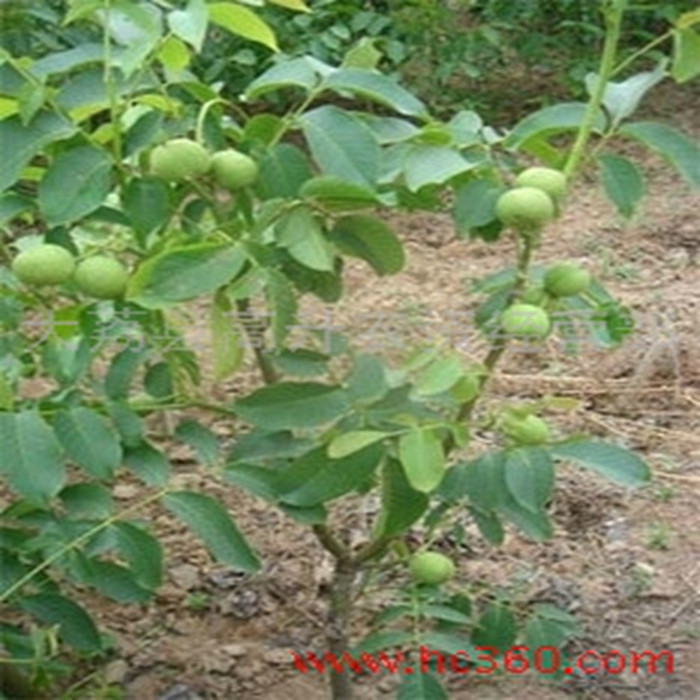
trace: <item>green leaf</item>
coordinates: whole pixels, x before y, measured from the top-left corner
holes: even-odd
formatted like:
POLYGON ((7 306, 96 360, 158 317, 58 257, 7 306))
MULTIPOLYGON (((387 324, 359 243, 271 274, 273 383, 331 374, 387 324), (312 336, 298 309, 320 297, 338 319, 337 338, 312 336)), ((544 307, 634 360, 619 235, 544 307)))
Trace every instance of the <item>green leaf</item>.
POLYGON ((327 452, 330 459, 340 459, 363 449, 368 446, 384 439, 391 434, 385 432, 366 430, 368 431, 353 431, 341 434, 335 438, 329 443, 327 452))
POLYGON ((267 430, 276 430, 308 428, 337 420, 347 409, 347 398, 341 387, 309 382, 304 383, 281 382, 274 385, 262 388, 235 403, 234 407, 241 419, 267 430))
POLYGON ((10 192, 0 196, 0 226, 27 212, 34 208, 34 202, 30 199, 10 192))
POLYGON ((403 166, 406 184, 410 191, 416 192, 426 185, 439 185, 456 176, 477 167, 477 163, 468 161, 455 150, 447 147, 426 145, 415 145, 408 152, 403 166))
POLYGON ((161 401, 168 399, 173 397, 175 392, 173 381, 173 374, 171 366, 168 362, 162 361, 150 365, 146 370, 144 377, 144 387, 149 396, 161 401))
POLYGON ((378 358, 367 355, 361 354, 355 357, 353 367, 346 381, 348 397, 352 403, 360 403, 377 400, 383 397, 389 390, 385 374, 384 366, 378 358))
POLYGON ((91 409, 82 406, 68 410, 60 411, 54 416, 53 425, 56 436, 70 458, 90 474, 99 479, 109 479, 115 470, 122 462, 122 448, 115 432, 98 413, 91 409))
POLYGON ((168 481, 170 473, 170 463, 162 452, 145 440, 135 446, 127 446, 124 452, 124 465, 133 471, 145 484, 153 486, 164 486, 168 481))
POLYGON ((103 595, 122 604, 144 604, 151 598, 152 592, 138 584, 134 575, 131 570, 121 565, 112 562, 84 559, 84 567, 86 582, 103 595))
POLYGON ((396 274, 403 269, 405 262, 405 254, 401 242, 396 235, 386 223, 377 218, 364 215, 354 215, 344 217, 338 220, 329 235, 330 240, 345 254, 365 260, 380 275, 396 274))
POLYGON ((136 446, 142 442, 144 434, 144 426, 143 421, 138 414, 131 410, 126 403, 112 402, 107 405, 108 413, 125 446, 136 446))
POLYGON ((134 178, 129 181, 122 192, 121 198, 124 211, 136 233, 140 235, 142 241, 151 233, 168 223, 170 212, 169 191, 167 185, 161 180, 142 178, 134 178))
POLYGON ((438 678, 431 674, 422 672, 418 673, 414 673, 410 674, 406 674, 397 690, 397 700, 448 700, 449 696, 441 684, 438 678))
POLYGON ((190 51, 184 42, 173 36, 168 36, 158 50, 156 56, 166 70, 174 73, 178 73, 188 66, 191 58, 190 51))
POLYGON ((349 113, 333 106, 324 106, 303 114, 301 118, 303 131, 314 158, 321 168, 324 174, 337 176, 341 179, 364 186, 374 187, 379 173, 380 149, 375 136, 363 122, 349 113))
POLYGON ((540 511, 551 496, 554 483, 554 471, 551 457, 546 450, 539 448, 521 448, 507 452, 505 467, 505 482, 508 490, 515 500, 524 507, 536 513, 540 511))
POLYGON ((301 88, 308 92, 319 82, 319 75, 306 58, 298 58, 275 64, 252 82, 246 90, 245 95, 247 99, 254 100, 269 92, 292 87, 301 88))
POLYGON ((330 272, 334 270, 335 253, 324 236, 323 229, 319 220, 310 208, 305 206, 298 206, 286 214, 278 223, 275 230, 278 244, 287 250, 289 254, 301 264, 311 269, 330 272))
POLYGON ((468 496, 470 503, 474 504, 479 510, 487 513, 496 509, 501 502, 503 493, 505 489, 505 473, 506 451, 495 451, 487 453, 468 463, 459 463, 453 466, 447 473, 445 481, 441 486, 440 492, 444 497, 454 500, 468 496))
POLYGON ((368 635, 363 639, 351 650, 351 654, 355 656, 361 653, 367 653, 372 654, 389 648, 400 647, 414 640, 413 633, 406 631, 389 631, 368 635))
POLYGON ((224 507, 219 501, 200 493, 181 491, 168 494, 162 498, 164 506, 187 525, 204 543, 218 562, 242 571, 255 572, 260 568, 259 560, 241 534, 224 507))
POLYGON ((236 313, 232 310, 232 306, 226 295, 220 292, 215 295, 210 311, 209 321, 212 344, 213 375, 215 380, 219 381, 235 374, 242 364, 245 354, 245 341, 240 328, 236 313))
POLYGON ((65 472, 61 448, 53 432, 36 411, 23 411, 19 413, 0 413, 0 442, 2 449, 0 456, 0 474, 4 473, 9 474, 10 485, 17 493, 31 501, 45 502, 60 491, 65 481, 65 472))
POLYGON ((138 43, 143 43, 154 36, 159 36, 161 31, 161 14, 159 8, 143 4, 137 4, 122 0, 118 0, 111 5, 109 14, 102 18, 111 36, 117 43, 131 47, 138 43))
POLYGON ((460 236, 473 236, 477 230, 492 223, 496 220, 496 204, 499 198, 507 189, 501 184, 484 179, 475 179, 460 187, 457 191, 453 214, 460 236))
POLYGON ((501 514, 526 536, 536 541, 543 541, 553 536, 553 530, 551 522, 544 510, 535 511, 524 507, 509 494, 511 493, 506 493, 502 498, 501 502, 498 507, 498 512, 501 514))
POLYGON ((101 43, 86 43, 71 49, 51 53, 34 62, 31 67, 31 73, 40 78, 55 74, 64 73, 90 63, 98 63, 103 60, 104 48, 101 43))
POLYGON ((35 155, 42 151, 47 145, 56 141, 69 138, 77 131, 75 126, 52 113, 42 112, 28 125, 24 127, 18 115, 0 121, 0 141, 3 145, 3 156, 0 162, 0 191, 4 191, 16 182, 20 176, 23 169, 35 155))
POLYGON ((47 91, 44 85, 40 84, 26 83, 19 91, 17 97, 18 109, 23 125, 27 125, 44 105, 47 97, 47 91))
POLYGON ((218 437, 210 429, 193 419, 186 419, 179 422, 174 431, 175 437, 192 448, 202 462, 210 466, 218 463, 220 452, 220 446, 218 437))
POLYGON ((124 522, 117 522, 112 526, 117 536, 117 546, 121 555, 128 564, 138 584, 148 589, 156 589, 162 584, 162 571, 163 555, 161 546, 157 539, 144 530, 130 523, 124 522))
POLYGON ((381 503, 382 509, 376 525, 376 536, 395 536, 404 532, 423 515, 429 504, 429 499, 427 495, 416 490, 409 483, 399 462, 394 459, 388 459, 382 470, 381 491, 381 503))
POLYGON ((547 647, 553 647, 557 649, 564 645, 567 641, 577 634, 578 628, 575 618, 549 605, 545 606, 536 605, 534 614, 528 621, 525 627, 524 641, 530 648, 531 652, 547 647), (547 612, 554 609, 560 614, 555 617, 547 612), (541 610, 546 607, 548 611, 541 610))
POLYGON ((400 460, 407 479, 411 486, 418 491, 428 493, 434 490, 441 482, 445 472, 445 457, 442 444, 434 430, 419 428, 411 431, 401 436, 398 447, 400 460))
POLYGON ((464 375, 464 368, 461 360, 459 356, 455 354, 447 354, 432 362, 422 373, 416 383, 416 391, 419 395, 426 396, 432 396, 444 393, 453 387, 464 375))
POLYGON ((303 12, 309 12, 311 11, 307 4, 302 0, 266 0, 271 4, 277 5, 282 7, 296 11, 303 12))
POLYGON ((457 625, 472 625, 472 618, 467 614, 447 605, 428 605, 421 608, 421 612, 426 616, 438 620, 453 623, 457 625))
POLYGON ((514 615, 505 605, 498 603, 490 603, 480 617, 476 628, 472 634, 471 640, 475 646, 492 647, 502 653, 508 650, 514 643, 517 635, 517 627, 514 615))
POLYGON ((664 158, 693 186, 700 187, 700 147, 684 135, 667 125, 650 122, 637 122, 624 125, 620 128, 620 133, 636 140, 658 153, 664 158))
POLYGON ((491 544, 498 546, 502 544, 505 538, 505 532, 500 518, 495 512, 484 512, 470 505, 468 509, 483 538, 491 544))
POLYGON ((601 173, 604 189, 606 194, 622 216, 628 219, 632 217, 637 206, 645 194, 645 184, 643 176, 635 164, 625 157, 609 154, 597 156, 601 167, 601 173))
POLYGON ((368 99, 391 108, 400 113, 409 116, 426 117, 427 113, 425 105, 419 100, 389 77, 373 70, 366 70, 359 68, 342 68, 333 72, 322 84, 322 88, 339 91, 341 95, 346 92, 358 97, 368 99))
MULTIPOLYGON (((526 117, 517 124, 505 139, 504 146, 511 149, 522 149, 527 147, 528 141, 547 137, 561 131, 570 131, 578 129, 583 121, 587 108, 585 103, 571 102, 573 103, 563 103, 546 107, 526 117)), ((606 118, 601 110, 596 116, 593 129, 602 134, 606 126, 606 118)))
POLYGON ((480 654, 464 635, 440 632, 429 632, 422 637, 421 641, 428 649, 433 650, 440 651, 447 654, 456 655, 463 658, 467 654, 474 663, 480 654))
POLYGON ((74 648, 86 652, 99 652, 102 648, 102 640, 93 620, 81 606, 69 598, 53 593, 40 593, 22 598, 20 605, 22 609, 35 617, 43 623, 51 626, 58 625, 60 638, 74 648))
POLYGON ((677 17, 674 23, 678 29, 685 29, 693 26, 696 24, 700 24, 700 8, 683 13, 678 17, 677 17))
POLYGON ((250 10, 245 7, 228 2, 208 4, 209 12, 209 17, 211 21, 235 35, 260 43, 275 51, 279 50, 274 33, 267 23, 250 10))
MULTIPOLYGON (((666 77, 666 60, 663 60, 654 71, 648 71, 636 74, 619 83, 609 82, 606 87, 603 103, 612 118, 613 127, 617 125, 636 111, 641 101, 647 92, 666 77)), ((594 92, 598 78, 595 74, 591 74, 590 79, 586 81, 590 93, 594 92)))
POLYGON ((228 483, 239 487, 271 503, 277 502, 280 495, 277 485, 279 475, 276 470, 266 467, 240 462, 234 462, 224 469, 224 480, 228 483))
POLYGON ((342 64, 342 68, 376 69, 383 56, 382 52, 376 48, 376 43, 377 39, 374 37, 362 37, 358 42, 345 53, 342 64))
POLYGON ((510 291, 514 286, 518 276, 517 269, 512 267, 500 269, 496 272, 476 281, 473 286, 473 291, 477 293, 488 294, 505 290, 510 291))
POLYGON ((143 262, 131 277, 127 294, 129 300, 147 308, 163 308, 210 293, 229 282, 238 275, 247 259, 241 248, 235 245, 202 243, 184 247, 170 249, 143 262))
POLYGON ((379 204, 375 193, 358 184, 347 182, 337 177, 331 176, 323 176, 311 179, 304 183, 299 193, 301 197, 312 199, 326 209, 333 211, 345 211, 359 209, 374 208, 379 204))
POLYGON ((626 449, 614 445, 592 440, 583 440, 550 446, 548 449, 555 459, 571 461, 597 472, 608 479, 623 486, 634 487, 641 486, 649 482, 651 475, 649 467, 640 457, 626 449))
POLYGON ((14 406, 14 391, 12 386, 5 377, 4 374, 0 373, 0 411, 12 411, 14 406))
POLYGON ((687 82, 700 75, 700 34, 689 27, 684 29, 676 29, 674 32, 674 49, 672 71, 672 75, 676 82, 681 83, 687 82))
POLYGON ((282 348, 291 328, 296 320, 298 304, 294 290, 288 278, 281 271, 271 268, 265 270, 266 276, 265 293, 269 311, 271 315, 271 325, 275 348, 282 348))
POLYGON ((111 4, 109 13, 104 16, 105 22, 108 26, 109 32, 116 42, 124 46, 124 50, 112 52, 112 64, 120 68, 125 78, 129 78, 135 75, 139 79, 139 70, 161 38, 163 30, 161 10, 153 4, 125 2, 121 1, 111 4))
POLYGON ((294 145, 283 143, 274 146, 259 162, 260 174, 257 186, 257 190, 262 199, 287 198, 296 198, 302 187, 313 175, 311 167, 305 154, 294 145))
POLYGON ((147 358, 147 351, 139 350, 127 346, 125 349, 113 357, 104 379, 105 391, 108 397, 112 399, 123 399, 127 397, 136 372, 140 365, 147 358))
POLYGON ((201 52, 202 47, 206 34, 208 19, 208 10, 205 0, 189 0, 184 10, 173 10, 167 15, 168 24, 173 33, 195 48, 196 52, 201 52))
POLYGON ((407 141, 421 133, 419 129, 413 124, 407 120, 395 117, 378 116, 371 114, 359 114, 360 118, 365 122, 372 131, 380 144, 395 144, 401 142, 407 141))
POLYGON ((352 491, 360 488, 375 471, 384 453, 382 445, 373 444, 344 458, 336 460, 329 458, 324 447, 319 448, 299 458, 286 470, 280 474, 274 485, 283 502, 296 506, 316 506, 338 498, 352 491))
POLYGON ((329 356, 312 350, 302 349, 296 350, 284 350, 270 357, 274 363, 283 373, 300 377, 316 377, 324 375, 328 372, 328 364, 329 356))
POLYGON ((67 224, 87 215, 102 205, 111 187, 111 162, 105 151, 89 146, 81 146, 61 153, 51 164, 38 186, 38 204, 50 225, 67 224))
POLYGON ((69 517, 75 519, 105 519, 112 514, 114 504, 110 490, 101 484, 79 483, 66 486, 58 494, 69 517))

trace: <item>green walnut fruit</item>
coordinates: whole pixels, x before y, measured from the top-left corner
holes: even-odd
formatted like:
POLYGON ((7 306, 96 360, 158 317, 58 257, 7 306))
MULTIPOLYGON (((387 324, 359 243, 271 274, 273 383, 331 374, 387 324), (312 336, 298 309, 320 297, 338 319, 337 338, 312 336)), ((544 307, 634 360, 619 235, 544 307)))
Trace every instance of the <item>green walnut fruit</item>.
POLYGON ((444 583, 454 575, 455 571, 455 566, 451 559, 441 553, 433 552, 422 552, 413 555, 409 561, 409 570, 413 579, 418 583, 437 585, 444 583))
POLYGON ((591 277, 589 272, 577 264, 570 262, 564 262, 554 265, 546 270, 544 278, 544 285, 547 292, 553 296, 560 297, 573 296, 583 293, 590 285, 591 281, 591 277))
POLYGON ((75 267, 75 261, 73 255, 66 249, 61 246, 53 244, 41 244, 21 253, 12 261, 12 271, 19 280, 26 284, 36 286, 55 285, 67 281, 73 274, 75 267))
POLYGON ((506 226, 511 227, 519 231, 527 232, 540 229, 555 218, 556 212, 555 204, 549 195, 539 188, 531 187, 517 187, 506 192, 499 197, 496 206, 496 213, 499 220, 506 226))
POLYGON ((538 285, 527 287, 520 297, 520 301, 525 304, 529 304, 537 306, 541 305, 546 300, 546 295, 544 287, 538 285))
POLYGON ((82 292, 89 296, 100 299, 116 299, 122 297, 126 289, 129 277, 127 270, 118 260, 105 256, 94 256, 81 261, 75 270, 74 279, 77 286, 82 292))
POLYGON ((151 154, 150 160, 151 172, 157 177, 167 180, 179 182, 187 179, 204 175, 209 171, 211 163, 209 154, 205 148, 197 142, 184 138, 176 138, 168 141, 156 147, 151 154))
POLYGON ((565 197, 567 190, 567 177, 560 171, 544 167, 532 167, 525 170, 518 175, 515 181, 516 187, 531 187, 539 189, 543 191, 556 203, 560 203, 565 197))
POLYGON ((211 159, 213 174, 218 184, 227 190, 235 191, 251 185, 255 182, 258 176, 259 170, 255 161, 245 154, 232 149, 228 149, 214 154, 211 159))
POLYGON ((532 304, 522 303, 515 303, 502 313, 500 320, 503 331, 509 336, 521 338, 543 338, 549 333, 551 325, 549 316, 543 308, 532 304))
POLYGON ((537 416, 532 415, 523 418, 512 416, 508 416, 504 421, 503 425, 504 433, 515 443, 519 445, 540 445, 548 442, 550 435, 549 427, 545 421, 537 416))

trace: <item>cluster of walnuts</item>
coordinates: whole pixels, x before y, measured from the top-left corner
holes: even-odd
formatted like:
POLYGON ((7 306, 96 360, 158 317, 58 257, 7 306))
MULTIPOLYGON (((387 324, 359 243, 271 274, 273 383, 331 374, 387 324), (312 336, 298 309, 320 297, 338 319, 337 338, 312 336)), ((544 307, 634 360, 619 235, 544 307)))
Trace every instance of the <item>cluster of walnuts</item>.
POLYGON ((125 292, 129 277, 128 271, 122 263, 111 257, 104 255, 94 255, 77 262, 72 253, 62 246, 54 244, 41 244, 19 254, 12 263, 12 271, 19 280, 27 285, 39 287, 57 285, 72 280, 80 291, 88 296, 100 299, 116 299, 122 296, 125 292))
POLYGON ((258 167, 255 161, 247 155, 231 148, 210 154, 205 147, 195 141, 185 138, 176 138, 168 141, 156 147, 151 154, 150 165, 152 174, 165 180, 177 182, 204 176, 211 173, 219 186, 233 192, 252 185, 258 177, 258 167))
MULTIPOLYGON (((567 191, 567 180, 564 174, 557 170, 541 167, 531 167, 519 174, 514 187, 503 194, 497 202, 496 213, 501 222, 525 237, 535 236, 557 216, 567 191)), ((543 305, 550 299, 579 295, 586 291, 592 282, 588 271, 574 262, 562 262, 549 267, 545 273, 542 287, 532 287, 524 290, 518 301, 507 308, 502 314, 500 320, 501 328, 508 336, 527 339, 538 339, 546 337, 551 329, 551 320, 543 305)))
MULTIPOLYGON (((12 264, 12 270, 19 281, 30 286, 40 287, 57 285, 72 281, 78 290, 90 297, 101 299, 119 299, 124 295, 129 279, 129 272, 121 262, 109 255, 92 255, 78 262, 72 253, 61 245, 46 243, 32 247, 16 256, 12 264)), ((173 182, 180 182, 210 174, 219 186, 233 192, 252 185, 258 177, 258 167, 255 161, 245 154, 230 148, 211 154, 198 142, 185 138, 175 138, 155 147, 150 156, 150 172, 154 177, 173 182)))

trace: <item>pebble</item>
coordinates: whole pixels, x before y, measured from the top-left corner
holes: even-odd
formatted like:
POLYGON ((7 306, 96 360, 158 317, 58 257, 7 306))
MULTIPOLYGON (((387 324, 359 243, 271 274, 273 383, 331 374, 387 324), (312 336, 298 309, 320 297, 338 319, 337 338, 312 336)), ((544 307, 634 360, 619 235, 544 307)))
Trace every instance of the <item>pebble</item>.
POLYGON ((175 585, 184 590, 192 590, 198 587, 200 579, 198 568, 190 564, 181 564, 170 569, 169 574, 175 585))
POLYGON ((159 696, 158 700, 203 700, 203 698, 186 685, 182 683, 178 683, 167 691, 164 695, 159 696))
POLYGON ((129 671, 129 666, 127 662, 122 659, 118 659, 108 664, 105 670, 104 675, 105 683, 108 685, 114 684, 121 685, 124 681, 129 671))
POLYGON ((236 658, 242 657, 247 655, 248 651, 248 647, 243 644, 234 644, 223 645, 222 649, 228 656, 236 658))
POLYGON ((267 664, 281 666, 287 666, 291 664, 292 656, 288 650, 284 649, 269 649, 263 655, 263 661, 267 664))

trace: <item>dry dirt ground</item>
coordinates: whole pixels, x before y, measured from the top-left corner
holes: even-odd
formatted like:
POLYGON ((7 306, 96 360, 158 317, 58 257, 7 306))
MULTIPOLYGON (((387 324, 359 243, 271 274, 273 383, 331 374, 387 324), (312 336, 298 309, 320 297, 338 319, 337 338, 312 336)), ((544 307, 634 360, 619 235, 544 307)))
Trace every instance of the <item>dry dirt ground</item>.
MULTIPOLYGON (((674 673, 597 675, 556 685, 531 676, 460 680, 452 684, 450 697, 516 700, 530 694, 545 700, 572 698, 693 700, 700 696, 700 199, 686 188, 660 159, 641 153, 649 175, 649 194, 640 213, 631 224, 621 224, 594 183, 578 182, 563 218, 552 231, 539 260, 577 259, 584 263, 644 321, 638 338, 611 352, 586 349, 576 358, 565 357, 554 343, 538 356, 508 355, 490 387, 490 398, 536 398, 550 393, 578 398, 578 410, 549 416, 560 434, 583 431, 620 441, 643 454, 653 469, 653 484, 631 493, 582 471, 562 470, 552 511, 557 537, 537 545, 511 533, 503 547, 495 550, 477 542, 466 551, 442 545, 459 563, 454 589, 488 582, 516 592, 522 600, 553 601, 578 615, 583 633, 567 650, 671 650, 676 658, 674 673)), ((223 499, 265 562, 262 573, 240 578, 218 568, 180 525, 160 510, 150 514, 168 554, 168 582, 151 606, 127 608, 95 599, 91 601, 102 625, 115 637, 115 659, 84 686, 85 697, 106 697, 89 690, 100 677, 118 681, 132 700, 194 700, 198 698, 289 700, 320 700, 329 696, 322 677, 293 670, 288 650, 323 649, 325 602, 318 588, 327 573, 328 562, 310 532, 251 497, 225 487, 190 462, 187 453, 172 452, 180 479, 223 499)), ((369 314, 384 313, 382 324, 398 325, 411 341, 425 337, 429 315, 472 310, 475 301, 467 292, 473 280, 500 268, 513 252, 507 239, 493 246, 457 240, 448 217, 415 215, 392 221, 408 248, 407 270, 393 279, 377 279, 361 265, 351 265, 346 274, 347 294, 337 316, 347 324, 366 323, 369 314)), ((644 116, 667 121, 700 138, 698 92, 657 91, 644 116)), ((358 681, 358 699, 388 697, 397 680, 389 675, 358 681)), ((362 510, 352 506, 333 515, 348 531, 362 534, 362 510)), ((139 485, 126 479, 116 491, 125 506, 137 496, 139 485)), ((237 394, 255 379, 252 373, 216 390, 237 394)), ((225 439, 232 440, 236 427, 219 418, 210 423, 225 439)), ((480 357, 477 343, 463 347, 468 360, 480 357)))

